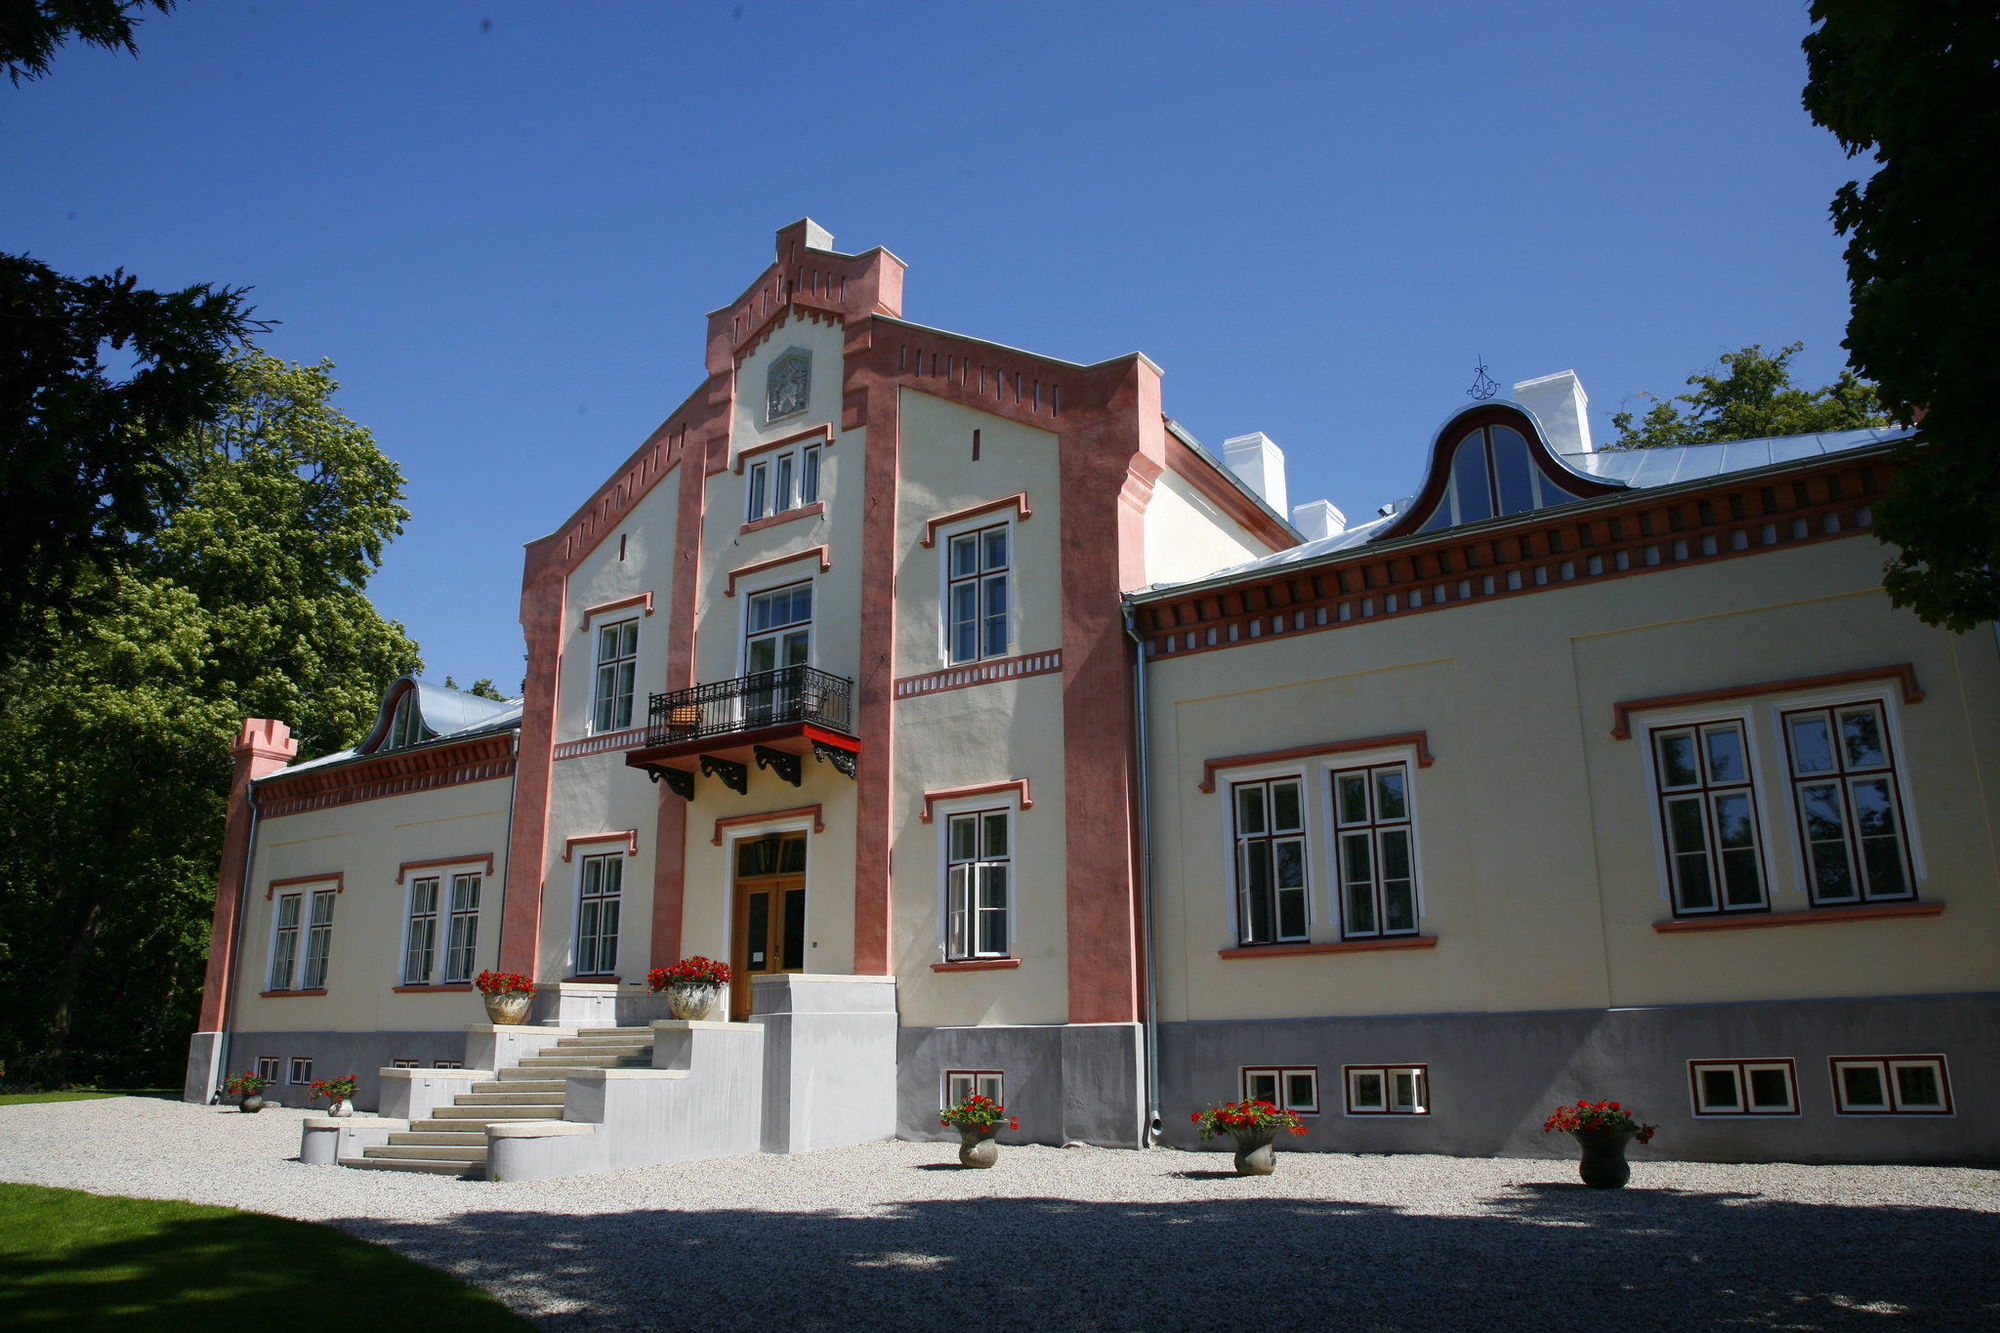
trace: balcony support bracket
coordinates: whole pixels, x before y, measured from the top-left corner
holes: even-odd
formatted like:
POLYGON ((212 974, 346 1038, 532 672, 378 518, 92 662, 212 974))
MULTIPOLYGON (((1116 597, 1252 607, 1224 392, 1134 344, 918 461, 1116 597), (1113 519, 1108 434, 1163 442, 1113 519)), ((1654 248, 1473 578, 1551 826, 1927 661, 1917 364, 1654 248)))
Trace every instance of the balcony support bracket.
POLYGON ((665 765, 649 764, 644 766, 649 778, 656 783, 664 781, 672 792, 684 800, 691 801, 694 796, 695 776, 693 772, 665 765))
POLYGON ((799 756, 757 744, 754 749, 757 767, 771 770, 782 780, 795 787, 800 787, 802 762, 799 756))
POLYGON ((699 757, 699 764, 702 775, 716 777, 722 781, 723 785, 741 795, 747 795, 748 777, 748 766, 705 753, 699 757))
POLYGON ((856 774, 858 756, 855 752, 835 746, 814 738, 812 744, 814 756, 817 761, 830 763, 835 769, 852 780, 856 774))

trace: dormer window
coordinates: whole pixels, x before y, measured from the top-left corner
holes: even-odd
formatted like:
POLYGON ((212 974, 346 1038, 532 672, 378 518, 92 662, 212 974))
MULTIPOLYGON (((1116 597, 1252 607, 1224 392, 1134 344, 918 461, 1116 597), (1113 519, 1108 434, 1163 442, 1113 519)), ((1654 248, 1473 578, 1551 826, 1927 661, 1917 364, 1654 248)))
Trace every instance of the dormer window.
POLYGON ((418 697, 415 689, 408 689, 398 701, 393 712, 387 741, 383 748, 395 749, 417 744, 432 738, 432 734, 424 724, 418 705, 418 697))
POLYGON ((1516 406, 1496 403, 1465 410, 1438 434, 1425 484, 1409 505, 1374 541, 1443 530, 1521 514, 1614 492, 1621 488, 1575 472, 1555 456, 1536 433, 1531 416, 1516 406))

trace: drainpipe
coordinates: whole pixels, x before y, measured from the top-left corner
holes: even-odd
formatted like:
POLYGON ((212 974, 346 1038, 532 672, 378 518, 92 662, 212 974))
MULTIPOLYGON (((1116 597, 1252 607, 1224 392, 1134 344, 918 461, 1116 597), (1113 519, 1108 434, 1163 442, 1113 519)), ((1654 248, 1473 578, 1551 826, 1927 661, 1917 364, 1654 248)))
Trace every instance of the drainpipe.
MULTIPOLYGON (((227 1079, 231 1059, 233 1003, 241 972, 251 887, 251 877, 259 819, 258 784, 255 779, 246 783, 245 797, 249 812, 249 824, 239 889, 239 900, 234 929, 235 933, 218 1020, 220 1030, 219 1071, 221 1079, 227 1079)), ((211 1105, 219 1102, 221 1084, 219 1080, 211 1093, 211 1105)))
POLYGON ((1135 647, 1136 760, 1138 772, 1138 813, 1141 854, 1140 885, 1142 900, 1142 955, 1145 972, 1145 1005, 1141 1023, 1145 1082, 1146 1114, 1138 1146, 1144 1149, 1156 1143, 1163 1127, 1160 1111, 1157 1007, 1158 997, 1153 870, 1153 845, 1151 837, 1147 667, 1146 645, 1136 629, 1136 613, 1129 599, 1123 600, 1124 626, 1135 647))

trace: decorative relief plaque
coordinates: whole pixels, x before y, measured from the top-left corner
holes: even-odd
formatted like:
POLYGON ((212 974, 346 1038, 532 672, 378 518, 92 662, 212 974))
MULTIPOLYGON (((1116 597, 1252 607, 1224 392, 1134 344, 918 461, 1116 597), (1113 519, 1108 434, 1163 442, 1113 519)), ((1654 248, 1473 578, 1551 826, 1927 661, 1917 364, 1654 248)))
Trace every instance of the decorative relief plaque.
POLYGON ((810 354, 802 350, 793 350, 776 359, 770 367, 767 380, 767 419, 772 421, 804 411, 809 404, 810 354))

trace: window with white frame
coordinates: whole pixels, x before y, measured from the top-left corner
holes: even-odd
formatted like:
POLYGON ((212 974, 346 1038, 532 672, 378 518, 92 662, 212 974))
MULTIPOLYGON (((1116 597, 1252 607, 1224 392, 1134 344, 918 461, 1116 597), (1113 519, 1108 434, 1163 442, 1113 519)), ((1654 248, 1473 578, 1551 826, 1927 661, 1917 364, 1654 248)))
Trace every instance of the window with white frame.
POLYGON ((639 620, 635 618, 598 626, 597 630, 592 710, 592 730, 600 734, 624 729, 631 726, 636 673, 639 620))
POLYGON ((746 521, 752 522, 811 505, 819 500, 823 444, 815 442, 761 456, 749 464, 746 470, 747 508, 746 521))
POLYGON ((403 985, 425 985, 430 982, 435 957, 439 906, 440 879, 434 875, 413 879, 409 890, 402 979, 403 985))
POLYGON ((1313 1115, 1319 1111, 1317 1067, 1246 1067, 1241 1070, 1241 1095, 1244 1100, 1265 1102, 1284 1110, 1313 1115))
POLYGON ((744 675, 762 678, 749 684, 743 696, 744 724, 750 727, 800 719, 804 680, 801 668, 809 664, 815 586, 810 580, 749 595, 745 610, 744 675))
POLYGON ((277 896, 267 987, 269 991, 286 991, 292 988, 298 954, 304 897, 299 893, 288 893, 277 896))
POLYGON ((1953 1106, 1944 1055, 1907 1055, 1903 1056, 1834 1057, 1830 1062, 1837 1112, 1848 1115, 1953 1115, 1953 1106))
POLYGON ((401 1069, 416 1069, 422 1067, 421 1061, 410 1058, 397 1058, 392 1060, 391 1067, 401 1069))
POLYGON ((460 1069, 464 1067, 462 1060, 452 1059, 440 1059, 433 1061, 432 1067, 436 1069, 443 1069, 447 1070, 460 1069))
POLYGON ((606 975, 616 971, 622 881, 623 853, 583 856, 579 867, 578 884, 579 896, 575 953, 577 974, 583 976, 606 975))
POLYGON ((442 981, 446 984, 468 983, 472 980, 476 951, 482 876, 476 873, 460 873, 452 877, 444 967, 442 981))
POLYGON ((435 875, 417 877, 410 883, 401 984, 408 986, 429 985, 434 979, 445 985, 469 983, 473 973, 482 878, 479 873, 460 873, 449 877, 448 897, 445 878, 435 875))
POLYGON ((1665 852, 1674 913, 1685 916, 1766 910, 1768 903, 1753 778, 1752 758, 1743 719, 1731 719, 1659 728, 1651 731, 1657 815, 1665 852))
POLYGON ((1694 1113, 1699 1116, 1791 1116, 1799 1113, 1794 1062, 1789 1059, 1760 1060, 1704 1060, 1688 1062, 1694 1113))
POLYGON ((953 534, 946 539, 945 641, 947 661, 954 664, 1005 657, 1012 649, 1011 543, 1012 525, 1005 522, 953 534))
POLYGON ((1427 1066, 1422 1065, 1386 1066, 1346 1066, 1343 1071, 1346 1094, 1346 1110, 1349 1115, 1421 1115, 1429 1113, 1427 1066))
POLYGON ((945 821, 946 861, 946 957, 951 960, 1008 957, 1010 947, 1011 841, 1012 809, 1002 808, 947 814, 945 821))
POLYGON ((258 1076, 272 1083, 278 1082, 280 1077, 281 1057, 264 1056, 256 1059, 256 1071, 258 1076))
POLYGON ((1002 1071, 988 1070, 946 1070, 942 1079, 943 1108, 956 1106, 974 1094, 985 1096, 997 1104, 1004 1105, 1005 1100, 1003 1091, 1004 1077, 1002 1071))
POLYGON ((290 1059, 287 1082, 291 1085, 304 1085, 312 1082, 314 1062, 311 1058, 294 1056, 290 1059))
POLYGON ((330 889, 312 892, 307 926, 301 990, 316 990, 325 988, 329 964, 331 935, 336 892, 330 889))
POLYGON ((1418 923, 1412 828, 1407 766, 1402 762, 1333 771, 1331 777, 1342 936, 1347 939, 1416 934, 1418 923))
POLYGON ((1781 716, 1810 897, 1817 906, 1912 898, 1914 883, 1886 717, 1882 703, 1873 701, 1786 711, 1781 716))
POLYGON ((1231 783, 1239 944, 1250 945, 1306 940, 1309 928, 1306 843, 1301 778, 1290 776, 1231 783))

